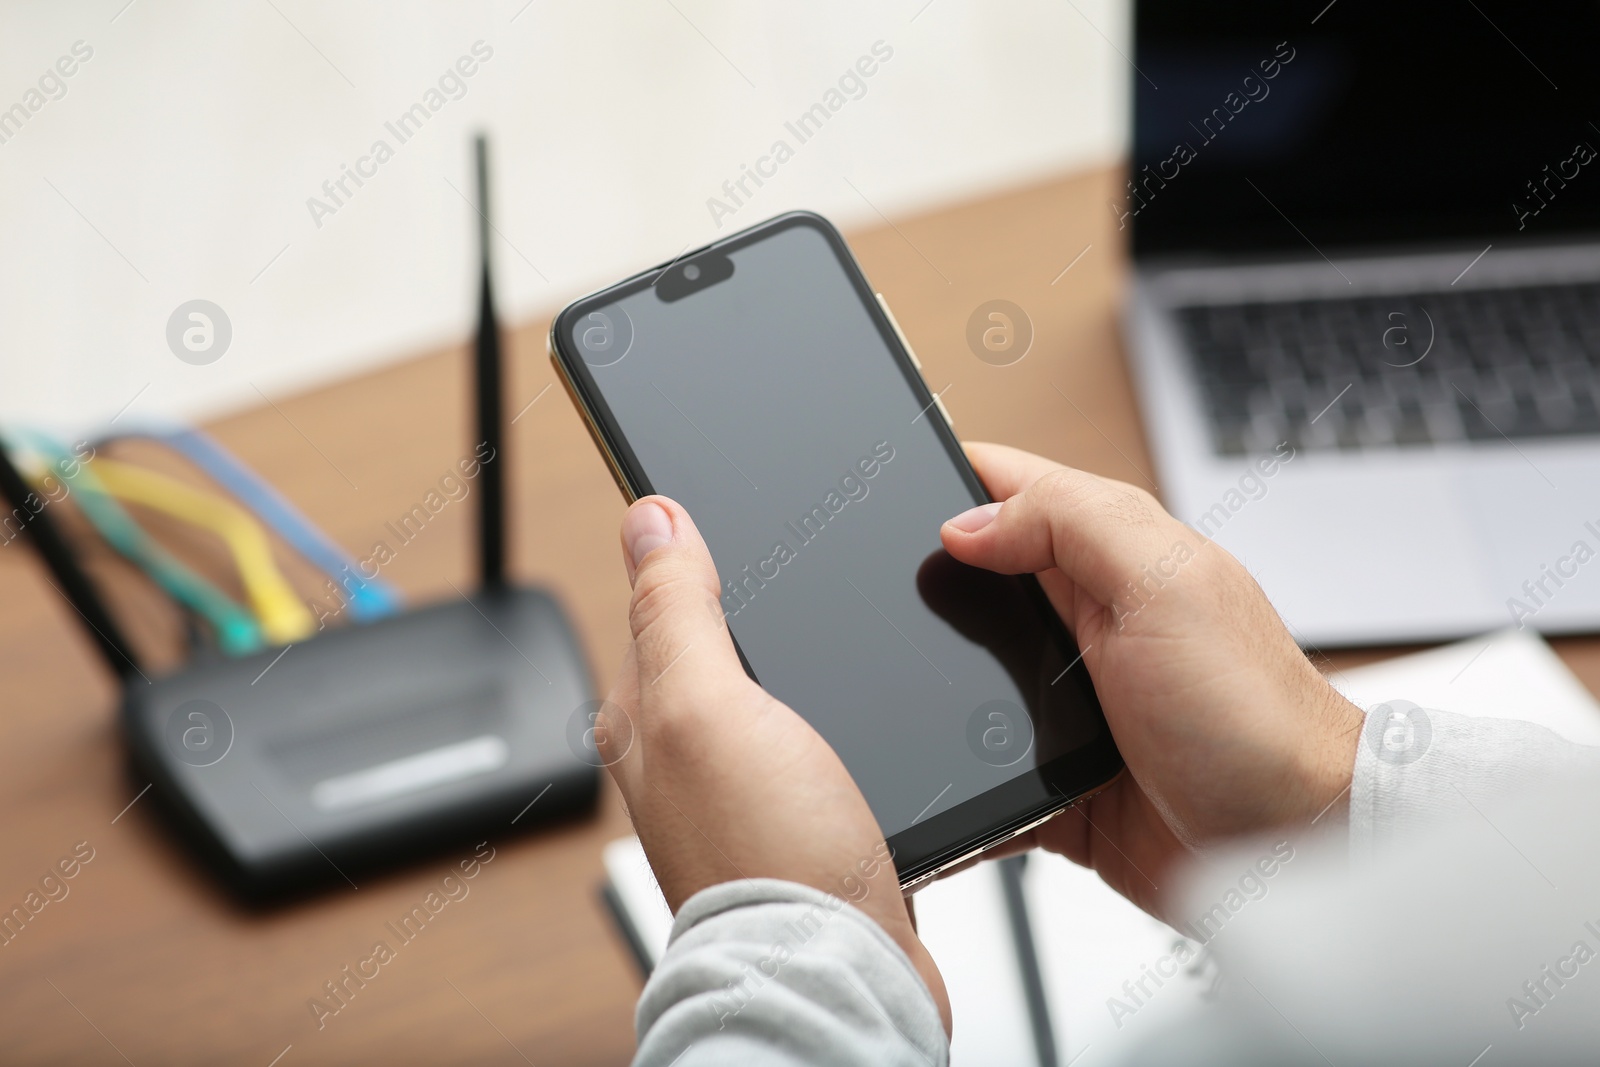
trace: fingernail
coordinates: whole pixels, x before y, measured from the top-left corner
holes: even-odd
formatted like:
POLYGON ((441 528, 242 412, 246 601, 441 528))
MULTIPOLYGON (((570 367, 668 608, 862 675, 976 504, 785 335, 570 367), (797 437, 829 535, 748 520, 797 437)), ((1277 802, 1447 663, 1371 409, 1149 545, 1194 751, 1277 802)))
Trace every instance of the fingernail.
POLYGON ((673 528, 670 516, 659 504, 647 501, 634 505, 625 516, 623 526, 623 538, 634 566, 638 566, 649 552, 670 542, 673 536, 673 528))
POLYGON ((996 502, 973 508, 951 519, 945 524, 965 533, 975 533, 987 527, 996 517, 1002 506, 1002 502, 996 502))

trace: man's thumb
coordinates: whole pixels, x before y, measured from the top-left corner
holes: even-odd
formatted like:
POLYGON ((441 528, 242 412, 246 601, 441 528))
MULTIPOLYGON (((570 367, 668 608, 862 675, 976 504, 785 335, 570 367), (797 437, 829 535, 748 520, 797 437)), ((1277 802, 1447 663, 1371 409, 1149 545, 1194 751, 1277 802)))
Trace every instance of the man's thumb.
POLYGON ((1166 513, 1153 498, 1132 487, 1069 468, 1055 468, 1004 502, 978 506, 946 522, 940 531, 945 548, 959 561, 1005 574, 1038 573, 1055 567, 1099 602, 1108 606, 1154 567, 1167 565, 1174 555, 1187 559, 1200 549, 1200 537, 1166 513))
POLYGON ((729 670, 744 675, 727 632, 718 596, 720 585, 710 554, 688 514, 676 502, 658 495, 636 501, 624 517, 621 529, 622 545, 634 591, 630 611, 630 623, 636 646, 641 689, 649 689, 668 680, 674 669, 693 659, 683 676, 705 678, 705 670, 729 670))

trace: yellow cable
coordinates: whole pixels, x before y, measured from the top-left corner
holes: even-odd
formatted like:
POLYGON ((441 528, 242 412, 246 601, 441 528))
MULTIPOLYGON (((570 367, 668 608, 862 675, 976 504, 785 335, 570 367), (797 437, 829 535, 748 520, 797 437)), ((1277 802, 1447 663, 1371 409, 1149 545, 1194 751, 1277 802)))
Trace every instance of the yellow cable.
POLYGON ((275 564, 270 543, 262 529, 243 509, 229 501, 153 471, 105 458, 96 458, 93 468, 107 490, 121 499, 151 507, 198 526, 210 529, 223 539, 234 558, 250 601, 260 619, 265 636, 272 642, 285 643, 305 639, 316 630, 314 617, 275 564))

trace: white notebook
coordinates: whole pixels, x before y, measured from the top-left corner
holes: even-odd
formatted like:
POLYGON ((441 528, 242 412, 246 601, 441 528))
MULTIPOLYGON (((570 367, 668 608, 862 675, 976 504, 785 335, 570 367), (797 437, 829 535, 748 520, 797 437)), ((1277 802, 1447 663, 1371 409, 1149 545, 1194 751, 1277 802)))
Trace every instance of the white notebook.
POLYGON ((1509 629, 1332 675, 1329 680, 1354 703, 1365 709, 1391 699, 1406 699, 1424 708, 1440 709, 1470 716, 1521 719, 1542 725, 1576 743, 1600 746, 1600 705, 1537 632, 1509 629))

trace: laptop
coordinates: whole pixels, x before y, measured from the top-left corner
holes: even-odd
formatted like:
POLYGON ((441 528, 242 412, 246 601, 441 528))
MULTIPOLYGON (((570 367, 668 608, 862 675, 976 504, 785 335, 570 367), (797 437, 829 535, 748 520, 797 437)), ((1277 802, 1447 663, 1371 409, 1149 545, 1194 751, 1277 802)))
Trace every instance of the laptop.
POLYGON ((1600 2, 1301 0, 1198 5, 1170 0, 1135 0, 1132 66, 1134 127, 1129 183, 1107 207, 1130 236, 1134 275, 1125 323, 1142 411, 1168 509, 1244 561, 1305 647, 1444 640, 1516 625, 1549 634, 1600 630, 1600 56, 1600 2))

